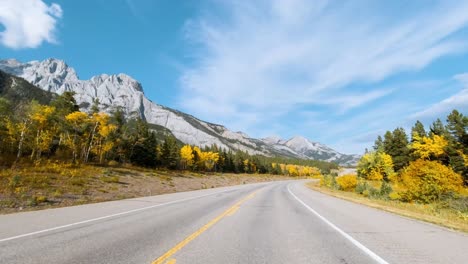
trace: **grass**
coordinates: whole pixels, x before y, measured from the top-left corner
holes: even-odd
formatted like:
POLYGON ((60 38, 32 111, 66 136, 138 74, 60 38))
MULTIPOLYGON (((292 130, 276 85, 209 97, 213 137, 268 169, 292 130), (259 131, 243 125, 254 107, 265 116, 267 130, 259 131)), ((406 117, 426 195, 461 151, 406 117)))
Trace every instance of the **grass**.
POLYGON ((371 207, 401 215, 407 217, 435 224, 452 229, 465 232, 468 232, 468 216, 466 213, 466 201, 456 200, 429 204, 407 203, 398 201, 374 199, 368 198, 353 192, 348 192, 332 189, 322 186, 317 182, 311 182, 306 185, 312 189, 338 198, 365 205, 371 207), (455 204, 461 201, 463 205, 455 204), (446 203, 456 203, 448 206, 446 203))

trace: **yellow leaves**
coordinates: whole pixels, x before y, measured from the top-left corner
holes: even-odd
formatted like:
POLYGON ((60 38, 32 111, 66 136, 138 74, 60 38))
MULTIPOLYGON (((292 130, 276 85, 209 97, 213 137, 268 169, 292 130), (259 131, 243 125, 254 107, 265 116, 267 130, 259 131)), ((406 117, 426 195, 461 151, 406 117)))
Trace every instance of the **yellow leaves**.
POLYGON ((402 187, 406 190, 402 192, 403 199, 407 201, 413 201, 415 200, 423 202, 429 202, 440 199, 442 195, 452 192, 461 192, 463 181, 462 176, 456 173, 450 168, 436 161, 432 161, 420 159, 410 163, 408 167, 401 173, 399 182, 401 187, 402 187))
POLYGON ((78 111, 76 111, 69 114, 65 117, 66 120, 72 123, 76 123, 75 124, 86 121, 88 118, 88 114, 87 114, 84 112, 78 111))
POLYGON ((349 175, 345 175, 341 176, 335 178, 336 182, 341 190, 348 191, 353 191, 356 187, 358 182, 357 177, 358 176, 354 175, 348 174, 349 175))
POLYGON ((290 175, 291 176, 303 176, 316 177, 320 177, 321 173, 319 169, 315 167, 290 164, 283 164, 273 163, 271 164, 273 168, 277 168, 279 166, 281 173, 290 175))
POLYGON ((47 122, 55 112, 55 107, 43 105, 38 105, 34 104, 31 110, 31 112, 30 117, 32 121, 36 123, 39 129, 43 129, 47 122))
POLYGON ((432 156, 438 157, 444 154, 444 149, 448 144, 447 140, 443 136, 435 135, 435 134, 430 137, 421 137, 415 133, 413 136, 414 142, 409 146, 415 151, 413 152, 422 159, 428 159, 432 156))
POLYGON ((298 166, 289 164, 287 165, 286 166, 286 170, 288 174, 288 175, 293 176, 298 176, 299 174, 299 172, 297 167, 298 166))
POLYGON ((390 179, 394 176, 393 161, 391 156, 383 152, 371 152, 365 154, 360 160, 357 167, 357 171, 359 176, 369 180, 381 180, 385 178, 390 179))
POLYGON ((200 155, 200 162, 201 162, 205 163, 203 164, 207 170, 211 170, 215 167, 214 166, 219 159, 219 154, 214 152, 201 152, 200 155))
POLYGON ((194 161, 194 156, 192 147, 190 145, 186 145, 182 147, 180 151, 181 160, 184 166, 192 166, 194 161))
POLYGON ((379 181, 383 180, 383 176, 379 169, 377 168, 373 168, 367 175, 366 179, 368 180, 375 181, 379 181))
POLYGON ((186 145, 181 148, 180 153, 181 160, 183 166, 190 166, 197 165, 199 170, 207 170, 209 171, 213 169, 216 164, 219 160, 219 153, 215 152, 206 151, 206 152, 200 150, 198 146, 192 147, 190 145, 186 145))

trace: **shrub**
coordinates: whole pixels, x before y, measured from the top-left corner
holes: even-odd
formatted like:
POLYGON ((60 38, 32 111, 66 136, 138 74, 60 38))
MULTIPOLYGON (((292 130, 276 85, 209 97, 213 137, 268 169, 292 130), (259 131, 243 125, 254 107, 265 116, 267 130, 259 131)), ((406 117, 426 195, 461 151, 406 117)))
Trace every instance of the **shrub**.
POLYGON ((363 194, 363 193, 367 188, 367 182, 364 180, 360 180, 360 182, 359 180, 355 189, 355 192, 359 194, 363 194))
POLYGON ((340 189, 346 191, 351 191, 355 189, 357 185, 358 181, 357 180, 357 176, 355 175, 342 175, 344 176, 336 177, 336 182, 339 188, 340 189))
POLYGON ((408 167, 403 171, 400 177, 400 182, 405 189, 402 195, 403 200, 408 201, 419 201, 424 203, 428 203, 436 200, 440 200, 441 197, 452 192, 458 193, 461 189, 463 184, 462 176, 456 173, 450 168, 436 161, 422 160, 417 160, 410 163, 408 167))
POLYGON ((325 186, 329 188, 335 189, 337 186, 337 184, 334 176, 332 175, 326 175, 321 179, 320 184, 321 186, 325 186))
POLYGON ((380 196, 383 198, 388 198, 390 193, 392 193, 393 190, 391 185, 387 182, 383 181, 385 182, 382 182, 382 184, 380 188, 380 196))

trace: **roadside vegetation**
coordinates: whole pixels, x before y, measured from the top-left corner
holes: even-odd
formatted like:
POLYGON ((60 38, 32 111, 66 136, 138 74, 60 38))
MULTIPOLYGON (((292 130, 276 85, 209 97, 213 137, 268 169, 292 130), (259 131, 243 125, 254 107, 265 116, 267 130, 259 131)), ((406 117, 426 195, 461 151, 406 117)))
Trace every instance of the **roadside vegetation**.
POLYGON ((337 168, 336 164, 320 161, 300 160, 252 155, 242 151, 234 151, 223 149, 215 145, 202 148, 196 146, 184 145, 170 134, 161 135, 141 118, 128 118, 133 115, 116 108, 109 114, 100 111, 97 100, 89 113, 80 111, 72 93, 66 92, 61 95, 54 96, 48 104, 42 104, 36 101, 15 101, 0 97, 0 211, 16 210, 41 206, 58 206, 149 195, 170 192, 207 188, 292 177, 316 177, 337 168))
POLYGON ((400 128, 385 133, 384 138, 378 136, 372 151, 367 151, 360 161, 357 167, 357 174, 351 174, 340 176, 329 174, 321 178, 319 185, 314 184, 310 186, 336 196, 348 199, 412 217, 468 232, 468 117, 455 110, 446 119, 446 125, 439 119, 432 124, 427 133, 422 123, 418 121, 412 129, 411 138, 407 136, 404 129, 400 128))

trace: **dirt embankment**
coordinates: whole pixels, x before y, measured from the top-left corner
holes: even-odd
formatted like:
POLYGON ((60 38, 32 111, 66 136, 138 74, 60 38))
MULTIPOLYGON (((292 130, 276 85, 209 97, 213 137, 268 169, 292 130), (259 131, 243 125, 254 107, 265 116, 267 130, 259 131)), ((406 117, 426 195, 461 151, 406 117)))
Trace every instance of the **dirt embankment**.
POLYGON ((24 168, 13 170, 0 170, 0 214, 65 206, 155 195, 161 194, 244 184, 260 182, 291 179, 290 177, 274 175, 242 174, 204 174, 189 172, 155 170, 130 167, 107 167, 83 166, 77 167, 53 165, 36 168, 24 168))

